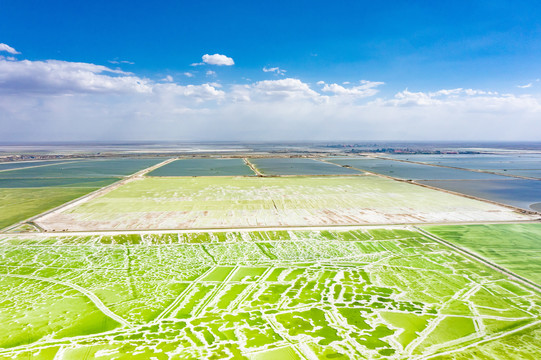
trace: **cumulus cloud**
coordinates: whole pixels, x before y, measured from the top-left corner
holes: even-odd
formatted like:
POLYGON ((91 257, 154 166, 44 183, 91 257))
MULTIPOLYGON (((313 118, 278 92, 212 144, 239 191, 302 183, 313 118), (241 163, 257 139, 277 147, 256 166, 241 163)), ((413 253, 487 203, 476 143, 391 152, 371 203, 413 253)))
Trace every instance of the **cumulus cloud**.
POLYGON ((172 75, 156 82, 130 73, 100 65, 52 60, 48 61, 9 61, 2 59, 0 66, 0 140, 96 140, 103 139, 180 140, 359 140, 374 139, 460 140, 539 140, 541 111, 541 98, 534 95, 515 95, 486 90, 459 88, 428 91, 404 90, 389 96, 372 97, 384 83, 365 81, 350 84, 318 82, 317 88, 296 78, 282 78, 274 80, 250 81, 244 85, 232 85, 212 83, 181 85, 174 83, 172 75))
POLYGON ((420 106, 435 105, 449 103, 451 100, 456 101, 461 101, 467 98, 472 97, 480 98, 485 97, 496 98, 501 97, 499 93, 494 91, 488 91, 472 89, 454 88, 456 89, 443 89, 432 92, 412 92, 407 89, 396 94, 393 99, 383 101, 386 105, 397 106, 420 106))
POLYGON ((321 91, 331 93, 335 95, 341 96, 345 96, 357 98, 363 98, 372 96, 376 95, 379 91, 376 87, 383 85, 383 82, 376 82, 364 80, 360 80, 361 85, 349 87, 342 86, 335 83, 331 84, 327 84, 323 83, 322 85, 324 85, 321 91))
POLYGON ((153 89, 153 93, 160 96, 164 96, 169 99, 174 98, 177 102, 179 96, 187 98, 188 102, 185 103, 189 105, 191 100, 194 100, 197 104, 205 101, 218 100, 222 99, 225 95, 224 91, 218 89, 211 84, 207 83, 199 85, 189 85, 183 86, 169 83, 167 84, 156 84, 153 89))
POLYGON ((216 76, 216 72, 211 70, 208 70, 206 73, 207 76, 216 76))
POLYGON ((272 68, 263 67, 262 71, 263 70, 265 72, 273 72, 277 75, 283 75, 288 71, 278 68, 280 67, 270 67, 272 68))
POLYGON ((13 55, 19 54, 21 53, 17 51, 12 47, 4 43, 0 43, 0 51, 7 52, 13 55))
POLYGON ((78 93, 102 93, 151 92, 151 87, 148 80, 120 70, 115 70, 104 66, 87 63, 70 62, 54 60, 40 61, 31 61, 27 60, 17 61, 8 61, 0 60, 0 91, 12 93, 40 93, 55 94, 78 93))
POLYGON ((190 78, 195 76, 194 75, 194 74, 190 72, 184 72, 183 75, 190 78))
POLYGON ((161 79, 167 83, 156 83, 148 79, 138 77, 131 73, 113 69, 101 65, 53 60, 43 61, 31 61, 27 60, 17 61, 0 60, 0 93, 11 97, 31 95, 48 96, 87 94, 103 95, 114 94, 127 96, 141 94, 161 96, 166 96, 167 92, 175 96, 190 98, 197 103, 210 100, 221 100, 224 96, 224 92, 209 84, 181 86, 173 83, 174 79, 170 74, 161 79))
POLYGON ((322 95, 311 89, 309 85, 298 79, 290 78, 285 79, 275 80, 266 80, 247 85, 241 85, 233 86, 231 96, 237 101, 249 101, 253 100, 268 101, 293 100, 320 100, 322 95))
POLYGON ((527 83, 529 84, 521 85, 517 85, 518 88, 529 88, 533 86, 533 83, 527 83))
POLYGON ((206 54, 202 56, 203 63, 211 65, 226 66, 230 66, 234 65, 234 62, 232 58, 225 55, 218 54, 208 55, 210 54, 206 54))
MULTIPOLYGON (((236 101, 232 96, 238 89, 220 89, 214 84, 178 86, 172 83, 154 84, 153 92, 111 96, 100 94, 43 97, 23 96, 0 96, 0 125, 4 130, 0 139, 55 140, 114 139, 169 140, 236 140, 243 141, 266 140, 388 140, 537 140, 540 132, 541 100, 533 96, 495 95, 488 94, 471 96, 464 93, 457 97, 444 95, 427 105, 391 106, 386 98, 362 103, 343 103, 321 100, 321 95, 314 94, 299 81, 290 83, 256 82, 241 88, 242 92, 249 97, 249 101, 236 101)), ((413 94, 427 93, 409 91, 413 94)))
POLYGON ((174 80, 172 76, 170 75, 165 76, 162 80, 162 81, 169 82, 173 82, 174 80))

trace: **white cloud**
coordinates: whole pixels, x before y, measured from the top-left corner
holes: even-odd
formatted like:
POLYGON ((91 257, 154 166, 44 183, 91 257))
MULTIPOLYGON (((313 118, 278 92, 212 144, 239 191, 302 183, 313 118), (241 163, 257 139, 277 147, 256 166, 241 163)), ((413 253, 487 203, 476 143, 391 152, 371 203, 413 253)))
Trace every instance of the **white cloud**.
POLYGON ((527 83, 529 84, 521 85, 517 85, 518 88, 529 88, 533 86, 533 84, 531 83, 527 83))
POLYGON ((373 96, 378 93, 379 90, 375 88, 384 84, 383 82, 375 82, 363 80, 362 79, 361 84, 362 85, 349 87, 347 88, 342 86, 335 83, 331 84, 327 84, 323 83, 324 85, 321 91, 326 92, 332 93, 336 96, 344 96, 356 98, 361 98, 373 96))
POLYGON ((302 82, 301 80, 292 78, 285 78, 287 79, 273 80, 267 80, 261 81, 248 85, 238 85, 232 87, 232 98, 237 101, 249 101, 253 100, 266 101, 295 100, 321 100, 321 95, 310 88, 308 84, 302 82))
POLYGON ((499 95, 498 92, 494 91, 488 91, 469 89, 465 89, 463 90, 464 94, 465 94, 469 96, 484 95, 499 95))
POLYGON ((320 85, 325 85, 325 82, 323 81, 319 81, 315 84, 320 85))
POLYGON ((124 60, 109 60, 108 62, 112 64, 128 64, 132 65, 136 63, 130 61, 124 60))
POLYGON ((174 80, 172 76, 170 75, 168 75, 162 79, 162 81, 169 82, 173 82, 174 80))
POLYGON ((187 102, 188 106, 193 99, 196 103, 200 103, 204 101, 219 100, 225 97, 225 92, 216 88, 216 87, 211 84, 207 83, 199 85, 190 85, 182 86, 175 84, 167 83, 169 84, 155 84, 153 93, 163 99, 164 97, 168 99, 172 97, 178 102, 178 96, 186 98, 187 102))
POLYGON ((86 95, 115 94, 121 96, 144 94, 161 98, 171 95, 190 98, 197 103, 204 101, 219 100, 226 94, 211 84, 181 86, 173 83, 173 77, 169 75, 162 79, 165 83, 157 83, 121 70, 115 70, 104 66, 86 63, 79 63, 53 60, 43 61, 10 61, 0 60, 0 93, 11 97, 32 95, 47 96, 70 95, 86 95))
POLYGON ((318 92, 300 79, 290 78, 252 82, 245 85, 222 85, 213 82, 197 85, 179 85, 171 81, 152 81, 127 72, 93 64, 58 61, 9 61, 1 59, 0 67, 0 140, 97 140, 102 139, 185 140, 357 140, 361 139, 436 140, 538 140, 541 132, 541 98, 533 95, 504 94, 493 91, 461 88, 426 91, 403 90, 388 98, 383 96, 372 101, 368 99, 383 83, 364 81, 353 85, 318 82, 318 92))
POLYGON ((395 93, 394 99, 384 101, 385 104, 393 106, 422 106, 443 104, 452 101, 462 101, 467 98, 480 98, 485 97, 496 98, 501 95, 497 92, 472 89, 455 88, 457 89, 443 89, 432 92, 412 92, 407 89, 396 94, 395 93))
POLYGON ((207 70, 209 71, 206 71, 206 75, 209 76, 216 76, 216 72, 211 70, 207 70))
POLYGON ((194 75, 194 74, 190 72, 184 72, 183 75, 190 78, 195 76, 194 75))
POLYGON ((278 68, 280 67, 273 67, 271 68, 263 67, 262 71, 263 70, 265 72, 273 72, 277 75, 283 75, 288 71, 278 68))
POLYGON ((233 59, 224 55, 218 54, 208 55, 210 54, 206 54, 202 56, 202 59, 205 64, 224 66, 230 66, 234 65, 234 63, 233 59))
POLYGON ((14 55, 19 54, 21 53, 17 51, 12 47, 4 43, 0 43, 0 51, 8 52, 9 53, 14 55))
POLYGON ((81 93, 122 93, 135 92, 140 93, 151 92, 152 88, 149 80, 137 77, 132 74, 119 70, 115 70, 101 65, 53 60, 41 61, 31 61, 27 60, 17 61, 8 61, 0 60, 0 91, 12 93, 33 93, 56 94, 81 93))

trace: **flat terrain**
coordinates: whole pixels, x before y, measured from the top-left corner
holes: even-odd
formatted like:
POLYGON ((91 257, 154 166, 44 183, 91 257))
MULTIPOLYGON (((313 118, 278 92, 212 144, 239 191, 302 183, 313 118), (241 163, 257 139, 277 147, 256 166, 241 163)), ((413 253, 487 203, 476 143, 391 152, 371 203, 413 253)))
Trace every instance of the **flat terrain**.
POLYGON ((541 179, 541 170, 537 169, 538 170, 501 170, 497 169, 499 170, 494 170, 495 172, 500 173, 506 175, 510 175, 508 174, 515 175, 524 177, 528 177, 537 179, 541 179))
POLYGON ((349 165, 355 168, 394 177, 409 180, 467 180, 504 180, 509 179, 508 177, 496 175, 488 173, 474 172, 465 170, 441 167, 382 159, 362 158, 351 158, 343 159, 329 158, 325 160, 342 165, 349 165))
POLYGON ((448 154, 440 155, 424 155, 420 154, 400 155, 384 155, 387 157, 404 160, 423 162, 440 165, 456 167, 468 169, 489 170, 494 170, 498 169, 503 170, 524 170, 541 169, 541 154, 529 154, 519 153, 517 154, 502 155, 486 154, 474 155, 470 154, 460 155, 452 155, 448 154))
MULTIPOLYGON (((65 187, 83 187, 100 188, 108 185, 118 180, 119 178, 110 177, 106 178, 34 178, 12 179, 0 179, 0 188, 6 189, 15 188, 33 188, 56 187, 64 188, 65 187)), ((62 188, 57 190, 62 191, 62 188)))
POLYGON ((53 165, 22 168, 5 171, 0 172, 0 179, 18 179, 41 178, 66 178, 121 177, 126 176, 166 160, 162 158, 113 158, 111 159, 89 160, 80 160, 67 162, 63 162, 53 165))
POLYGON ((0 188, 0 214, 2 214, 0 218, 0 229, 51 209, 71 200, 77 198, 97 189, 97 188, 80 187, 64 188, 49 187, 45 188, 42 187, 38 188, 0 188))
POLYGON ((47 161, 23 163, 14 163, 22 165, 0 172, 0 229, 52 209, 65 203, 120 180, 125 176, 163 161, 164 159, 124 158, 122 159, 86 160, 64 161, 47 161), (34 165, 22 167, 30 164, 34 165))
POLYGON ((362 172, 352 169, 334 165, 312 159, 300 158, 259 158, 250 160, 260 172, 266 175, 360 175, 362 172))
POLYGON ((252 178, 248 177, 152 178, 137 179, 101 196, 69 208, 51 213, 38 219, 36 223, 48 230, 63 231, 154 229, 217 228, 275 226, 292 226, 374 224, 462 222, 528 220, 536 217, 520 214, 507 208, 414 185, 374 176, 334 177, 315 177, 252 178))
POLYGON ((521 276, 541 285, 541 224, 507 224, 473 225, 441 226, 425 227, 425 229, 443 239, 467 249, 521 276))
MULTIPOLYGON (((120 159, 79 160, 0 171, 0 228, 23 220, 107 185, 117 183, 21 225, 0 236, 0 359, 257 359, 492 359, 541 359, 541 294, 533 283, 541 285, 541 224, 523 222, 537 220, 539 215, 524 214, 506 207, 307 158, 233 159, 172 159, 155 166, 166 159, 120 159), (488 222, 516 222, 511 224, 465 225, 488 222)), ((380 159, 355 159, 361 168, 401 178, 434 183, 454 182, 470 190, 478 184, 483 191, 495 193, 489 184, 526 184, 515 191, 505 187, 490 199, 504 202, 535 201, 538 181, 380 159)), ((496 164, 508 162, 508 157, 488 158, 496 164)), ((536 157, 528 157, 522 165, 535 166, 536 157)), ((509 171, 538 171, 517 166, 509 171)), ((444 161, 468 162, 460 157, 444 161)), ((472 167, 479 160, 469 157, 472 167)))
POLYGON ((537 180, 517 179, 512 179, 508 178, 510 180, 447 180, 417 181, 420 183, 443 189, 461 193, 522 208, 528 210, 541 210, 541 181, 537 180))
POLYGON ((236 158, 234 159, 185 159, 177 160, 160 167, 157 169, 149 173, 148 176, 255 176, 254 172, 244 163, 243 159, 236 158))
POLYGON ((0 163, 0 171, 3 171, 15 169, 28 167, 45 166, 62 163, 73 161, 76 161, 74 160, 60 160, 56 161, 54 160, 50 160, 48 161, 28 161, 8 162, 4 162, 0 163))
POLYGON ((364 170, 402 179, 413 180, 419 183, 517 207, 527 210, 541 211, 541 181, 535 180, 541 177, 541 167, 541 157, 532 155, 514 156, 480 155, 392 155, 395 159, 422 162, 426 161, 427 165, 408 162, 365 157, 327 158, 326 160, 337 164, 348 165, 364 170), (476 171, 471 171, 445 167, 443 166, 454 166, 476 171), (529 179, 515 178, 510 176, 521 176, 533 178, 529 179))
POLYGON ((450 249, 408 228, 359 228, 348 230, 188 232, 76 236, 35 234, 0 236, 0 320, 4 328, 0 335, 0 358, 19 358, 70 359, 74 358, 131 359, 167 358, 190 359, 244 358, 257 359, 344 359, 359 358, 419 359, 441 354, 453 358, 468 358, 473 350, 489 359, 539 358, 541 299, 539 295, 494 270, 463 257, 450 249))

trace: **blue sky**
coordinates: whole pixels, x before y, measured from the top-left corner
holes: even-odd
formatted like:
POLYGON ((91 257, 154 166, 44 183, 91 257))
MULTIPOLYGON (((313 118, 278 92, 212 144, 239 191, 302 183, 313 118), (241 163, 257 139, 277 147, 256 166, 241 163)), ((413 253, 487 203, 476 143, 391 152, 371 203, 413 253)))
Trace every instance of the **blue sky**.
MULTIPOLYGON (((56 140, 66 137, 154 137, 181 136, 206 139, 207 127, 214 127, 209 111, 231 126, 246 129, 237 119, 245 115, 246 121, 278 103, 293 110, 275 114, 276 118, 304 113, 307 118, 297 123, 292 119, 280 126, 285 129, 303 129, 314 114, 326 113, 327 119, 339 108, 343 130, 330 133, 324 129, 325 118, 318 119, 314 124, 323 128, 320 134, 307 134, 308 139, 323 139, 325 134, 346 139, 353 134, 348 128, 360 122, 354 137, 381 138, 386 133, 380 122, 397 122, 403 117, 417 118, 411 107, 426 115, 427 110, 466 122, 481 111, 483 120, 473 128, 477 137, 483 137, 480 129, 491 123, 505 124, 504 114, 511 112, 525 121, 524 132, 515 132, 512 139, 533 136, 526 128, 538 113, 538 98, 541 74, 541 3, 534 1, 341 1, 334 3, 327 1, 165 1, 160 3, 125 1, 22 1, 4 0, 0 5, 0 41, 21 54, 0 50, 4 65, 0 70, 0 92, 12 100, 0 104, 12 138, 36 137, 29 129, 37 127, 30 119, 38 115, 53 129, 43 136, 56 140), (163 127, 174 130, 148 135, 143 118, 133 122, 141 130, 126 134, 115 130, 129 121, 131 107, 131 117, 147 114, 147 123, 163 117, 163 127), (201 62, 204 54, 221 54, 233 59, 234 65, 190 65, 201 62), (84 104, 88 110, 83 121, 74 123, 70 131, 64 130, 72 111, 84 104), (90 132, 84 131, 106 114, 115 126, 107 125, 90 132), (82 79, 73 64, 104 66, 109 69, 84 67, 89 75, 82 79), (144 91, 139 88, 131 93, 126 87, 129 81, 147 86, 144 91), (35 107, 43 107, 34 114, 28 111, 30 93, 35 107), (192 132, 185 133, 177 130, 195 122, 192 132), (166 106, 167 94, 175 93, 183 99, 170 99, 166 106), (250 102, 251 110, 245 104, 235 109, 240 99, 250 102), (386 106, 378 123, 378 106, 386 106), (156 110, 170 105, 170 111, 162 114, 156 110), (63 62, 42 66, 48 59, 63 62), (388 106, 408 108, 390 112, 388 106), (456 110, 471 106, 457 117, 456 110), (100 113, 91 113, 92 106, 100 108, 100 113), (371 119, 359 117, 358 113, 369 114, 371 119), (108 82, 96 88, 96 81, 108 82), (211 93, 193 97, 199 91, 211 93), (137 108, 143 101, 149 108, 137 108), (133 96, 144 92, 147 97, 133 96), (120 86, 117 78, 125 78, 120 86), (509 101, 509 93, 517 99, 509 101)), ((439 135, 436 127, 418 138, 461 137, 458 122, 454 132, 439 135)), ((263 120, 259 127, 243 135, 249 138, 268 130, 263 120)), ((228 132, 224 130, 207 138, 239 136, 237 132, 228 132)), ((278 132, 268 138, 279 139, 278 132)), ((265 121, 273 121, 268 113, 265 121)), ((495 140, 499 133, 490 133, 495 140)))

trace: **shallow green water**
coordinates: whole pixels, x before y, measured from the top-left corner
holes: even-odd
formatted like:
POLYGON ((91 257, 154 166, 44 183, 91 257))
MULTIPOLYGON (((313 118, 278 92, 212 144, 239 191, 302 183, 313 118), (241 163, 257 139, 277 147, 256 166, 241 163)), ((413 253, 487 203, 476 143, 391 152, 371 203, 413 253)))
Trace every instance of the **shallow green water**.
MULTIPOLYGON (((250 232, 130 234, 131 241, 126 243, 126 235, 107 235, 32 234, 0 236, 0 294, 0 318, 5 331, 0 333, 0 359, 153 358, 217 358, 293 359, 308 358, 331 359, 399 359, 420 355, 434 355, 446 349, 459 350, 475 339, 495 337, 487 342, 495 355, 504 345, 506 332, 537 322, 540 310, 539 295, 482 264, 470 261, 418 232, 400 228, 393 229, 360 227, 352 231, 330 230, 323 233, 317 230, 289 231, 287 238, 276 232, 250 232), (209 241, 194 244, 185 235, 209 241)), ((519 346, 513 350, 516 358, 539 357, 538 334, 525 330, 519 346)))
POLYGON ((0 179, 18 179, 41 178, 71 178, 112 177, 117 177, 130 175, 136 172, 166 160, 162 158, 116 158, 114 159, 85 160, 69 162, 65 162, 49 166, 26 168, 22 168, 12 171, 0 172, 0 179))
POLYGON ((257 168, 261 173, 269 175, 358 175, 362 173, 356 170, 334 165, 311 159, 297 158, 263 158, 259 159, 249 159, 257 168))
POLYGON ((5 170, 12 170, 22 168, 37 166, 51 165, 56 164, 73 161, 79 161, 77 160, 63 160, 55 161, 57 160, 54 160, 50 161, 28 161, 14 162, 10 162, 0 163, 0 171, 5 170))
POLYGON ((464 247, 536 283, 541 285, 541 224, 492 224, 490 225, 465 225, 425 227, 426 230, 454 244, 464 247))
POLYGON ((160 167, 157 169, 149 173, 148 176, 255 176, 254 172, 246 165, 242 159, 238 158, 239 159, 185 159, 177 160, 160 167))

